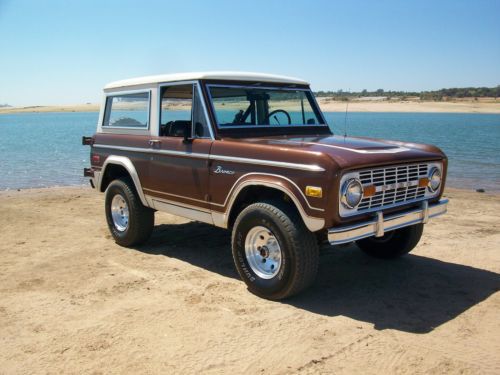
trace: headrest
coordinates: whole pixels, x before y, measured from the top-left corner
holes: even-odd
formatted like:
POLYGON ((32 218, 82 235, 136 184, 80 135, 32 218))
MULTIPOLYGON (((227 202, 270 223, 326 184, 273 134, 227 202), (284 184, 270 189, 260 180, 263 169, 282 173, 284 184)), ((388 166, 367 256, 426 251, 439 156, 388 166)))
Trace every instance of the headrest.
POLYGON ((184 136, 185 128, 191 126, 191 121, 181 120, 177 120, 179 121, 173 121, 170 128, 170 136, 182 137, 184 136))

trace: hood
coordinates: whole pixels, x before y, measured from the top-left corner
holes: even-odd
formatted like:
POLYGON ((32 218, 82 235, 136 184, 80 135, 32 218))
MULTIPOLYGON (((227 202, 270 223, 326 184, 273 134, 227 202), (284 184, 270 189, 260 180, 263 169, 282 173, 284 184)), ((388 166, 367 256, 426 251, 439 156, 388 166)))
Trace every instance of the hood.
POLYGON ((232 141, 239 141, 263 146, 267 145, 272 146, 279 146, 283 149, 291 151, 297 151, 301 150, 316 154, 328 155, 337 164, 343 169, 367 167, 375 165, 400 163, 418 161, 445 159, 444 153, 439 148, 430 145, 375 139, 360 137, 347 137, 334 135, 322 136, 293 136, 277 136, 237 139, 232 139, 232 141))

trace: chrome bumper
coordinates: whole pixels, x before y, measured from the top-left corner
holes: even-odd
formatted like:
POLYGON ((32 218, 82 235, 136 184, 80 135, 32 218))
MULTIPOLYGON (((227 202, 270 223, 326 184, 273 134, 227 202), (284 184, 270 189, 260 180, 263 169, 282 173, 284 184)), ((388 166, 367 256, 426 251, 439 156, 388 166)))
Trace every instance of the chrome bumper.
POLYGON ((328 230, 328 240, 332 245, 350 242, 372 236, 379 237, 383 236, 385 232, 391 231, 396 229, 421 223, 427 223, 429 219, 446 213, 447 209, 448 199, 442 199, 437 203, 429 205, 427 201, 423 201, 420 208, 410 210, 405 212, 389 215, 384 217, 383 212, 377 212, 374 220, 347 226, 332 228, 328 230))

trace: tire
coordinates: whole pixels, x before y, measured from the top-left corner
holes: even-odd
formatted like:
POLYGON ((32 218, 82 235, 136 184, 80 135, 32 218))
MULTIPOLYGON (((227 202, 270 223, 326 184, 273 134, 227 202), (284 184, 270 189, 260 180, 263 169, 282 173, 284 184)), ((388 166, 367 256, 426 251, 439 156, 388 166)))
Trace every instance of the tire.
POLYGON ((306 228, 300 216, 291 208, 280 202, 271 202, 254 203, 245 208, 238 216, 233 227, 232 238, 232 249, 234 262, 238 272, 250 291, 258 296, 273 300, 278 300, 293 296, 308 287, 314 282, 317 272, 319 260, 319 251, 315 235, 306 228))
POLYGON ((396 258, 406 254, 413 250, 420 240, 421 236, 422 236, 424 224, 417 224, 392 231, 387 233, 381 238, 373 237, 367 238, 356 241, 357 246, 366 253, 371 256, 384 259, 396 258))
POLYGON ((154 225, 154 210, 144 206, 141 202, 138 196, 133 183, 129 178, 121 178, 111 182, 107 188, 105 194, 105 211, 108 227, 116 243, 125 247, 129 247, 141 244, 148 240, 152 232, 154 225))

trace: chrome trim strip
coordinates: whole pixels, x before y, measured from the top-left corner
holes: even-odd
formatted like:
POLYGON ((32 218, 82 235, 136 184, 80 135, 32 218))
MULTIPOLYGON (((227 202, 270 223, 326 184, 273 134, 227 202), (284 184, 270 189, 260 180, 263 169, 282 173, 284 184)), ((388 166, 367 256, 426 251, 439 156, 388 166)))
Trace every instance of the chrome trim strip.
POLYGON ((147 188, 144 188, 144 191, 152 192, 154 193, 171 196, 179 198, 186 199, 193 201, 199 202, 207 204, 210 204, 211 202, 203 200, 201 200, 185 196, 169 193, 162 191, 155 190, 147 188))
POLYGON ((158 210, 189 219, 207 223, 213 225, 214 223, 210 211, 204 211, 197 209, 189 208, 177 203, 178 202, 172 203, 168 201, 152 196, 146 195, 148 201, 152 203, 152 207, 158 210))
POLYGON ((382 233, 417 224, 425 222, 427 214, 429 219, 443 214, 447 212, 448 199, 441 199, 438 203, 426 206, 425 204, 420 208, 386 216, 385 218, 381 215, 377 215, 377 219, 371 220, 366 222, 340 227, 332 228, 328 230, 328 241, 333 245, 351 242, 364 238, 373 236, 382 233), (380 217, 384 220, 380 223, 380 217))
POLYGON ((109 145, 103 144, 94 144, 93 147, 100 148, 106 148, 125 151, 163 154, 168 155, 192 157, 195 158, 207 158, 205 159, 233 162, 238 162, 248 164, 262 165, 286 168, 316 172, 324 172, 325 169, 317 165, 313 165, 266 160, 217 155, 204 154, 198 153, 193 153, 181 151, 160 150, 145 148, 109 145))
POLYGON ((210 213, 212 211, 201 207, 179 202, 178 201, 174 201, 159 197, 155 196, 148 195, 150 198, 154 200, 163 202, 163 203, 178 207, 189 209, 206 213, 210 213))

